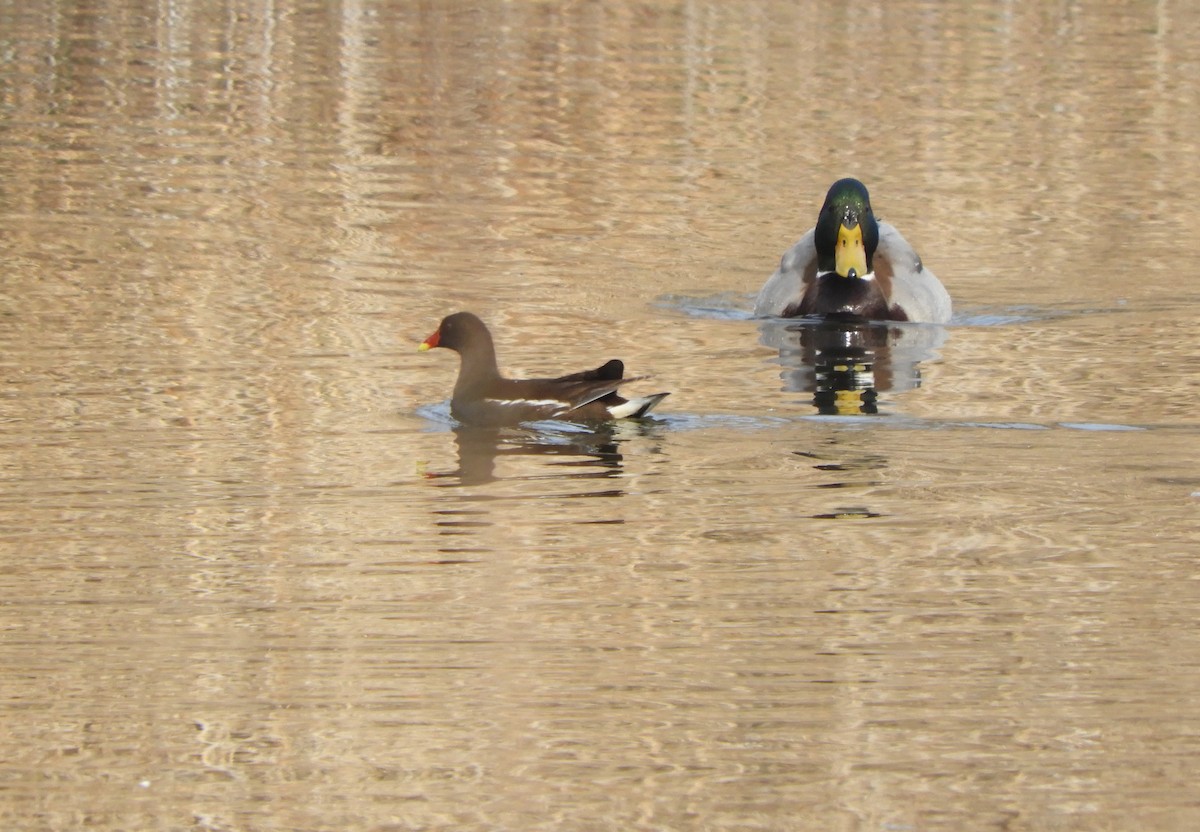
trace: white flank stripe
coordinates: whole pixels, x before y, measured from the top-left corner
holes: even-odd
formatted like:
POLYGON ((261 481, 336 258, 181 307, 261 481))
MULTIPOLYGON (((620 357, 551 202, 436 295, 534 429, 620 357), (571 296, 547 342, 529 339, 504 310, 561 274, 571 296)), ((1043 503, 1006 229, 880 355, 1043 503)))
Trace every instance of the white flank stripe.
POLYGON ((489 397, 486 401, 502 406, 508 407, 515 406, 527 406, 531 407, 548 406, 554 406, 561 410, 566 409, 567 404, 560 400, 540 400, 518 399, 511 400, 491 399, 489 397))

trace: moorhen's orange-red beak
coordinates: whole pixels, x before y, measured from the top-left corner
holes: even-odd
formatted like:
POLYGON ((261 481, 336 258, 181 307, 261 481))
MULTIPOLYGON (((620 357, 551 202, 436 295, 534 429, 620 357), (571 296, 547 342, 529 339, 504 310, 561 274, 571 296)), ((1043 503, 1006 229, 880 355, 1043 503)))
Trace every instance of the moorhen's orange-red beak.
POLYGON ((418 351, 425 351, 439 346, 440 336, 440 329, 426 338, 418 347, 418 351))

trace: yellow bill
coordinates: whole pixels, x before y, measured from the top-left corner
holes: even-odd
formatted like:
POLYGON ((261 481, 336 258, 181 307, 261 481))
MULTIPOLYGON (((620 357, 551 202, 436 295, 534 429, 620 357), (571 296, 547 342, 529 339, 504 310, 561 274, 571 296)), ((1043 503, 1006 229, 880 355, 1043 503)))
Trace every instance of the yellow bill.
POLYGON ((868 274, 865 247, 863 240, 861 223, 856 223, 852 229, 843 224, 839 228, 835 259, 835 269, 840 276, 861 278, 868 274))

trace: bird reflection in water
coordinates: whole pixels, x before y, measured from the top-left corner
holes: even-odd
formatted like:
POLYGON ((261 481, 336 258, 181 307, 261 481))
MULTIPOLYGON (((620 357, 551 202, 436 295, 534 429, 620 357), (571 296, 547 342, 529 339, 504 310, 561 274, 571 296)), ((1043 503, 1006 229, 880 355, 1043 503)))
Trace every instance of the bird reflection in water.
POLYGON ((560 424, 552 430, 539 431, 535 428, 489 428, 461 426, 454 429, 458 455, 458 468, 448 472, 426 472, 426 478, 439 481, 439 485, 477 485, 495 482, 501 478, 496 473, 496 462, 499 457, 526 456, 560 457, 548 464, 566 466, 561 475, 575 479, 616 477, 622 473, 622 456, 614 429, 606 425, 594 429, 560 424))
POLYGON ((933 358, 946 337, 946 329, 940 325, 868 321, 860 318, 828 316, 820 319, 773 319, 762 321, 760 342, 778 350, 784 390, 813 393, 812 404, 822 415, 853 415, 877 413, 879 392, 901 392, 919 387, 921 383, 920 362, 933 358))

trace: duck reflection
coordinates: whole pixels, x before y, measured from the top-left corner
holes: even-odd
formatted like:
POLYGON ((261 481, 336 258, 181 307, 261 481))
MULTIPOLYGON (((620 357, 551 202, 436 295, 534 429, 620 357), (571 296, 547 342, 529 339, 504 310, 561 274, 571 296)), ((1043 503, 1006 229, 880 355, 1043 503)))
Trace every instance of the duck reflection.
POLYGON ((427 478, 441 481, 441 485, 478 485, 497 481, 496 462, 498 458, 510 456, 544 456, 562 458, 549 464, 565 466, 561 474, 575 479, 616 477, 622 472, 622 457, 615 431, 606 425, 593 429, 573 426, 543 432, 535 429, 506 428, 456 427, 454 431, 458 454, 458 468, 452 471, 426 474, 427 478))
POLYGON ((877 401, 879 392, 901 392, 921 385, 920 363, 933 357, 946 338, 946 329, 938 325, 870 321, 857 318, 828 316, 820 319, 773 319, 762 321, 760 342, 778 350, 784 390, 813 393, 812 405, 823 415, 852 415, 878 413, 877 401))

